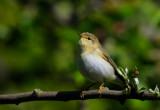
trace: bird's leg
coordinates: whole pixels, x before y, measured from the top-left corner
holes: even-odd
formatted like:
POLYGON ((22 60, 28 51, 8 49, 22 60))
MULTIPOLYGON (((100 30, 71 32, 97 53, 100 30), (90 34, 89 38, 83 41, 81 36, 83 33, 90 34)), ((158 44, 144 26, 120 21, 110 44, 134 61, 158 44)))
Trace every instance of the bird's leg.
POLYGON ((104 79, 104 82, 100 85, 98 93, 99 93, 99 97, 101 97, 102 90, 104 87, 104 85, 106 81, 104 79))
POLYGON ((83 99, 85 94, 89 89, 89 88, 93 86, 99 82, 94 82, 96 83, 93 83, 85 88, 82 92, 81 95, 81 96, 83 99))

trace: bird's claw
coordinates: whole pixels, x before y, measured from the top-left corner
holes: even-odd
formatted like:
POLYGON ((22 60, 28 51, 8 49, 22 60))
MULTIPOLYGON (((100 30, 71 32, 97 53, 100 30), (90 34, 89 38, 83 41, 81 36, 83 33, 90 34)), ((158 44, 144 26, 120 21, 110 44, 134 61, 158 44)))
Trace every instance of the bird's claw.
POLYGON ((104 86, 102 84, 99 88, 98 92, 99 94, 99 98, 101 98, 102 89, 104 89, 104 86))
POLYGON ((85 95, 87 91, 87 90, 83 90, 81 93, 81 97, 83 100, 85 95))

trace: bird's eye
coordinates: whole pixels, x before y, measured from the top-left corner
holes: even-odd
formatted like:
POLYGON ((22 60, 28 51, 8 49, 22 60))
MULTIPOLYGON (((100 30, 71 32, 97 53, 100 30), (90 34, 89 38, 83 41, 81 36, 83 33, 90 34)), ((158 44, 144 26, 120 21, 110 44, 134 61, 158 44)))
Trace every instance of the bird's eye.
POLYGON ((86 39, 91 40, 91 38, 89 37, 86 39))

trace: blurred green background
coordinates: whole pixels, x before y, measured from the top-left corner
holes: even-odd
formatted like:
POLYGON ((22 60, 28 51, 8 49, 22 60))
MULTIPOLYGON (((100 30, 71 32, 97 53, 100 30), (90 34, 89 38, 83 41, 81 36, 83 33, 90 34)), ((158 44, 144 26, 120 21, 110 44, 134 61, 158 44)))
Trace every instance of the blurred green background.
MULTIPOLYGON (((148 88, 154 88, 156 84, 160 85, 159 76, 160 78, 160 2, 157 0, 78 0, 10 0, 1 0, 0 3, 0 94, 4 94, 33 91, 35 88, 39 88, 44 91, 63 91, 80 90, 86 87, 89 83, 79 72, 76 65, 76 50, 79 37, 78 37, 77 33, 87 32, 91 32, 97 35, 104 47, 110 54, 115 63, 123 68, 125 67, 132 68, 136 65, 139 69, 140 73, 139 77, 140 83, 140 87, 145 86, 148 88)), ((18 105, 0 105, 0 109, 7 110, 56 110, 61 109, 70 110, 74 109, 79 110, 113 110, 117 109, 121 110, 124 109, 131 110, 140 109, 151 110, 149 109, 159 110, 160 106, 159 102, 147 101, 127 100, 125 104, 121 106, 118 101, 114 100, 94 99, 95 100, 62 102, 54 101, 46 101, 28 102, 18 105)), ((96 89, 98 88, 94 87, 92 88, 96 89)))

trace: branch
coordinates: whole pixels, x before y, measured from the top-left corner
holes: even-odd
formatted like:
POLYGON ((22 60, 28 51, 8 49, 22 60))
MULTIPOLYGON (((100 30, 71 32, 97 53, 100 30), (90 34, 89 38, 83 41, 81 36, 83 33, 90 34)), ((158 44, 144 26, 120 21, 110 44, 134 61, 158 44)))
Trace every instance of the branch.
MULTIPOLYGON (((21 93, 14 94, 0 95, 0 104, 16 104, 18 105, 19 103, 31 101, 43 101, 41 100, 50 101, 63 101, 76 100, 80 100, 95 99, 99 98, 98 90, 91 90, 87 91, 83 98, 82 96, 81 98, 81 91, 63 91, 57 92, 59 91, 48 92, 44 92, 39 89, 35 89, 33 92, 29 92, 21 93)), ((105 88, 102 91, 101 98, 106 99, 113 99, 120 100, 131 99, 148 100, 160 100, 160 97, 156 97, 156 96, 147 91, 139 93, 135 95, 127 95, 122 92, 124 91, 109 90, 105 88)))

